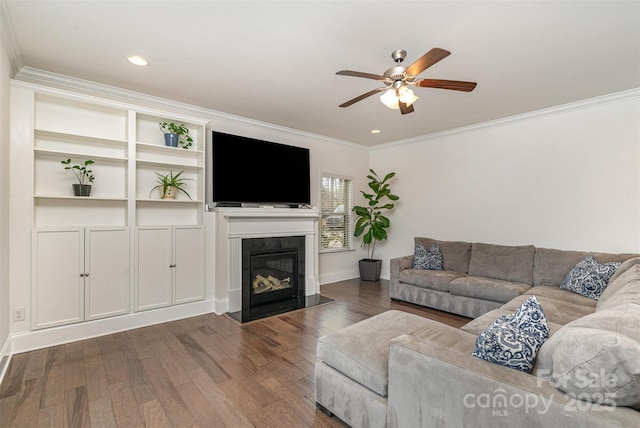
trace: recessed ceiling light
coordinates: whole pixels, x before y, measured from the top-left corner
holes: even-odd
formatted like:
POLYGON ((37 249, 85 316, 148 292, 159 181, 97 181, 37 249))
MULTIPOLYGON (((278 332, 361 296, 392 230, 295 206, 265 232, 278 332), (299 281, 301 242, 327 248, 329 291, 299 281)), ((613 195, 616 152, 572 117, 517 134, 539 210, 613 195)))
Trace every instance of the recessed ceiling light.
POLYGON ((370 132, 373 134, 377 134, 381 133, 381 130, 377 129, 372 129, 370 132))
POLYGON ((128 57, 128 61, 133 64, 136 65, 140 66, 144 66, 148 65, 148 62, 143 58, 139 56, 135 55, 128 57))

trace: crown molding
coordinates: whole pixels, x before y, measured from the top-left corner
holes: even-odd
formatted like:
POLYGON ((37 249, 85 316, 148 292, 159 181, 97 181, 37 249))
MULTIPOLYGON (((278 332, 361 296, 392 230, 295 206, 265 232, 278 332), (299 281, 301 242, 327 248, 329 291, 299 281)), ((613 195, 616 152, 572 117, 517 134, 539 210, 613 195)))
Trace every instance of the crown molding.
POLYGON ((565 104, 507 117, 495 120, 425 135, 409 139, 400 140, 371 147, 369 151, 379 150, 395 146, 424 142, 428 140, 475 131, 486 128, 493 128, 540 118, 579 110, 605 104, 623 101, 634 98, 640 100, 640 88, 632 89, 565 104))
POLYGON ((146 107, 174 111, 178 110, 186 114, 214 120, 233 122, 258 128, 274 130, 315 140, 366 149, 367 146, 281 126, 248 118, 171 100, 155 96, 85 80, 26 66, 21 68, 14 78, 19 81, 31 83, 108 99, 121 102, 141 105, 146 107))
POLYGON ((0 39, 6 50, 10 62, 12 75, 16 75, 23 65, 22 56, 17 41, 8 9, 5 0, 0 0, 0 39))

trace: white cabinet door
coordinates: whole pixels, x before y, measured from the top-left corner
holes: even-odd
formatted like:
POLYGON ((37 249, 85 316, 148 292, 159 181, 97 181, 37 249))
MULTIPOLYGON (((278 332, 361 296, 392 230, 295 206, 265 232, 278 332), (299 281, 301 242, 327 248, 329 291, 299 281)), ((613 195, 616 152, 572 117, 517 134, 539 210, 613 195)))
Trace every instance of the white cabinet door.
POLYGON ((34 329, 70 324, 84 320, 84 230, 80 228, 51 230, 45 229, 38 229, 33 231, 32 240, 32 327, 34 329))
POLYGON ((174 229, 174 290, 174 304, 190 302, 204 299, 204 228, 200 226, 176 226, 174 229))
POLYGON ((127 227, 117 228, 86 228, 85 233, 85 308, 86 320, 90 320, 124 314, 129 312, 129 268, 130 264, 129 249, 129 233, 127 227))
POLYGON ((155 227, 145 226, 136 228, 135 258, 136 262, 136 310, 144 310, 168 306, 172 303, 172 228, 161 226, 155 227))

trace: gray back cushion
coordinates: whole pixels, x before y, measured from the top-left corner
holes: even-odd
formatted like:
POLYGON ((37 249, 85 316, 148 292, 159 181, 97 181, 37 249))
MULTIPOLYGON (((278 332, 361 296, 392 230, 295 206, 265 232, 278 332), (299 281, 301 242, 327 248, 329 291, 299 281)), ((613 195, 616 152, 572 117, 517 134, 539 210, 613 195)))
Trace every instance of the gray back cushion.
POLYGON ((414 237, 414 244, 417 246, 420 242, 427 248, 433 244, 437 244, 442 253, 443 269, 467 274, 469 270, 469 266, 471 249, 471 243, 459 241, 441 241, 424 237, 414 237))
POLYGON ((487 277, 528 284, 533 284, 533 264, 535 248, 533 245, 517 246, 510 246, 479 243, 473 243, 471 253, 469 269, 469 275, 487 277))
POLYGON ((582 260, 589 254, 593 255, 599 263, 622 262, 634 256, 633 254, 615 254, 591 252, 573 251, 543 248, 536 248, 534 258, 533 281, 533 285, 555 285, 559 286, 568 273, 572 270, 575 265, 582 260))

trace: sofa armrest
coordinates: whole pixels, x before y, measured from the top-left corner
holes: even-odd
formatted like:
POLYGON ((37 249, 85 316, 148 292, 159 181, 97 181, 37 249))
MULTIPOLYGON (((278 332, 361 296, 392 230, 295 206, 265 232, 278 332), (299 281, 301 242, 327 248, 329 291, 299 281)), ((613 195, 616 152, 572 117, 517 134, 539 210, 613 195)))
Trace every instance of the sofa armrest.
POLYGON ((390 346, 387 427, 421 426, 426 427, 452 427, 475 426, 508 427, 520 426, 537 427, 575 427, 590 426, 607 427, 630 426, 637 423, 639 412, 629 408, 602 406, 573 399, 558 390, 543 379, 473 357, 470 352, 461 352, 439 344, 437 340, 428 340, 410 335, 402 335, 392 341, 390 346))
POLYGON ((402 270, 408 269, 412 267, 413 263, 413 255, 404 256, 395 258, 390 260, 390 290, 397 290, 399 282, 399 275, 402 270))
POLYGON ((390 269, 393 274, 394 270, 396 274, 403 270, 412 268, 413 264, 413 255, 406 255, 408 256, 403 256, 391 259, 390 262, 390 269))

